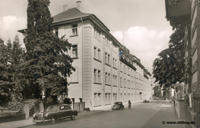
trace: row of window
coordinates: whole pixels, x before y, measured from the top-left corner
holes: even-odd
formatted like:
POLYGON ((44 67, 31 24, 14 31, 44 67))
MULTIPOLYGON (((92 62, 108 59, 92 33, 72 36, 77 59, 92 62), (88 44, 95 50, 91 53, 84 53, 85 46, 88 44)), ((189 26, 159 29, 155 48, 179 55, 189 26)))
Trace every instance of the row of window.
POLYGON ((72 72, 73 73, 69 76, 71 77, 68 77, 68 81, 71 83, 75 83, 79 82, 78 76, 79 74, 78 69, 79 68, 75 67, 76 70, 72 72))
POLYGON ((104 42, 109 45, 110 44, 111 46, 112 42, 112 41, 106 37, 103 33, 97 30, 95 30, 94 33, 95 38, 99 40, 104 42))
MULTIPOLYGON (((96 47, 95 45, 94 48, 94 58, 100 61, 101 61, 101 49, 96 47)), ((111 59, 110 53, 109 55, 106 51, 105 53, 105 64, 107 64, 111 65, 111 62, 110 57, 111 59)), ((113 62, 112 66, 116 68, 117 68, 117 59, 113 58, 112 62, 113 62)))
POLYGON ((117 68, 117 59, 113 58, 113 67, 116 68, 117 68))
MULTIPOLYGON (((70 37, 78 36, 78 24, 74 24, 71 26, 71 30, 70 37)), ((54 33, 58 36, 59 36, 58 29, 59 28, 55 28, 54 31, 54 33)))
POLYGON ((94 93, 94 106, 100 106, 101 104, 101 93, 94 93))
POLYGON ((116 86, 117 86, 117 75, 113 75, 113 85, 116 86))
POLYGON ((112 74, 105 72, 105 84, 110 85, 112 84, 111 79, 111 75, 112 74))
POLYGON ((106 51, 105 54, 105 64, 111 65, 110 64, 110 53, 109 55, 106 51))
POLYGON ((78 58, 78 46, 76 45, 72 45, 72 52, 71 57, 74 58, 78 58))
POLYGON ((111 104, 111 100, 112 96, 111 98, 111 93, 105 93, 105 104, 107 105, 111 104))
MULTIPOLYGON (((119 69, 123 72, 130 75, 131 74, 135 74, 136 71, 131 68, 123 63, 121 61, 119 64, 119 69)), ((137 67, 137 69, 138 69, 138 68, 137 67)))
POLYGON ((101 83, 101 71, 96 69, 94 69, 94 83, 101 83))
POLYGON ((95 47, 94 48, 94 58, 101 61, 101 50, 99 48, 95 47))
MULTIPOLYGON (((105 97, 104 98, 105 104, 109 105, 109 103, 110 105, 113 98, 113 102, 117 101, 117 93, 113 93, 113 97, 112 98, 112 93, 105 93, 105 97)), ((95 107, 100 106, 101 106, 101 102, 102 104, 101 100, 102 96, 101 93, 94 93, 94 106, 97 106, 95 107)))
POLYGON ((133 81, 128 80, 124 78, 124 80, 121 76, 119 80, 119 81, 119 85, 122 89, 122 87, 129 88, 133 88, 132 84, 133 85, 137 84, 136 83, 135 80, 133 84, 133 81))
MULTIPOLYGON (((112 100, 113 102, 117 101, 117 93, 105 93, 104 100, 104 101, 106 105, 110 105, 112 100)), ((101 93, 94 93, 94 106, 97 106, 95 107, 100 106, 101 106, 101 105, 102 101, 101 103, 102 95, 101 93)), ((121 98, 126 98, 128 101, 128 97, 129 98, 135 95, 134 93, 120 93, 120 98, 123 99, 121 98)), ((139 91, 138 94, 139 96, 139 91)))
MULTIPOLYGON (((117 77, 119 76, 115 75, 111 75, 111 73, 105 72, 105 84, 110 85, 118 86, 117 85, 117 81, 118 81, 117 77)), ((133 88, 133 81, 125 79, 124 77, 124 80, 121 76, 119 79, 119 85, 122 89, 122 87, 127 88, 133 88)), ((101 70, 95 69, 94 70, 94 83, 102 83, 102 74, 101 70)), ((140 82, 134 81, 135 84, 134 85, 140 84, 140 82)))

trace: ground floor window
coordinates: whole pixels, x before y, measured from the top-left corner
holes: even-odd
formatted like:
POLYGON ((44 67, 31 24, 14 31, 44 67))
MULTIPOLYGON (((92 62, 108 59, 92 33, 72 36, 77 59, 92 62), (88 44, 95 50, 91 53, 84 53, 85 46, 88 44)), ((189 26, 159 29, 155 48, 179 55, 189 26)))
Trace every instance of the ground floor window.
POLYGON ((113 93, 113 101, 116 102, 117 100, 117 93, 113 93))
POLYGON ((105 100, 104 100, 106 105, 112 104, 111 103, 111 93, 105 93, 105 100))
POLYGON ((101 93, 94 93, 94 106, 96 106, 96 107, 101 105, 101 93))

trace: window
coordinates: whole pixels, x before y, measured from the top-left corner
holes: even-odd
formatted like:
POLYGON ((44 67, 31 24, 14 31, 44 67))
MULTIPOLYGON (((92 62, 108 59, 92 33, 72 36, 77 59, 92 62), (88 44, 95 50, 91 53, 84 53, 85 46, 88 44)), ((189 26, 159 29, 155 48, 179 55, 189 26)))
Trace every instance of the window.
POLYGON ((105 84, 108 84, 108 80, 107 71, 105 74, 105 84))
POLYGON ((98 93, 94 93, 94 106, 97 106, 98 102, 97 100, 98 98, 98 93))
POLYGON ((101 51, 102 50, 98 49, 98 59, 101 60, 101 51))
POLYGON ((113 67, 115 67, 115 59, 113 57, 113 67))
POLYGON ((78 28, 77 30, 78 25, 76 24, 74 25, 72 25, 72 36, 77 36, 78 34, 78 28))
POLYGON ((77 45, 72 45, 72 58, 78 58, 78 49, 77 45))
POLYGON ((106 83, 110 85, 111 81, 111 76, 109 72, 108 75, 108 83, 106 83))
POLYGON ((106 63, 110 64, 110 54, 108 54, 108 62, 106 63))
POLYGON ((78 69, 79 68, 75 67, 75 71, 73 72, 72 73, 69 78, 69 80, 68 78, 69 82, 74 83, 78 82, 78 69))
POLYGON ((94 83, 98 82, 97 81, 97 71, 98 70, 94 69, 94 83))
POLYGON ((113 85, 117 85, 115 84, 116 82, 115 75, 113 75, 113 85))
POLYGON ((98 48, 94 47, 94 58, 97 58, 97 49, 98 48))
POLYGON ((101 83, 101 72, 102 71, 98 70, 98 83, 101 83))
POLYGON ((119 86, 122 87, 122 78, 120 76, 120 79, 119 86))
POLYGON ((105 63, 107 63, 107 53, 105 53, 105 63))

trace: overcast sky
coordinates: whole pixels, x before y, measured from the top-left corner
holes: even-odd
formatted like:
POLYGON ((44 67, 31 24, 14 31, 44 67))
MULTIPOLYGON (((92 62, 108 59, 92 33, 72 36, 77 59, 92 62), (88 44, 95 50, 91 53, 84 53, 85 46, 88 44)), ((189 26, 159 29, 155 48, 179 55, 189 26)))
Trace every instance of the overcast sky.
MULTIPOLYGON (((159 52, 164 49, 168 46, 169 37, 172 32, 171 28, 169 24, 165 18, 165 7, 164 0, 83 0, 83 6, 87 12, 93 13, 110 29, 112 34, 123 44, 128 47, 132 54, 133 54, 140 58, 143 64, 150 70, 152 69, 152 65, 153 61, 159 52)), ((0 38, 6 41, 9 38, 13 39, 16 34, 21 35, 16 31, 26 27, 26 16, 27 0, 0 0, 0 38)), ((68 8, 73 7, 76 0, 51 0, 50 11, 51 9, 52 16, 63 11, 63 5, 68 5, 68 8)))

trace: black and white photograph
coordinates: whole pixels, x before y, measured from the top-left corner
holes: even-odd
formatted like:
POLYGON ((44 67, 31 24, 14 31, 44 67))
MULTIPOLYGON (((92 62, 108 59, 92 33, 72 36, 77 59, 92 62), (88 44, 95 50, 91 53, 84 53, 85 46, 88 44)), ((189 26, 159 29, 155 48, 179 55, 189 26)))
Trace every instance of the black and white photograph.
POLYGON ((0 128, 200 128, 200 43, 200 9, 200 0, 0 0, 0 128))

